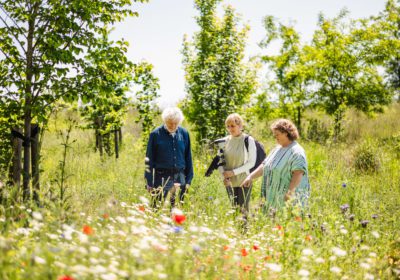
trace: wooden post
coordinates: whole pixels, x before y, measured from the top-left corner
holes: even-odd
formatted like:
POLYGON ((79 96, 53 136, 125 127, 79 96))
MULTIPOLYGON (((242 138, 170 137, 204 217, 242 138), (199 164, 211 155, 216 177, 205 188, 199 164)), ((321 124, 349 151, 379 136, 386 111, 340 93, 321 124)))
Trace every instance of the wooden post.
POLYGON ((122 128, 120 128, 118 129, 119 137, 119 145, 122 145, 122 128))
POLYGON ((114 139, 115 151, 115 155, 118 160, 119 157, 119 149, 118 142, 119 144, 118 135, 118 130, 114 130, 114 139))
POLYGON ((32 124, 31 131, 31 156, 32 182, 33 198, 36 203, 39 204, 39 192, 40 188, 39 179, 39 133, 40 129, 38 125, 36 124, 32 124))
POLYGON ((103 155, 103 136, 101 132, 102 126, 102 119, 103 118, 99 117, 97 119, 97 125, 98 129, 97 130, 98 140, 97 142, 99 151, 101 158, 103 155))
MULTIPOLYGON (((22 160, 22 139, 18 137, 12 133, 12 140, 11 138, 12 144, 13 155, 12 158, 12 165, 10 171, 10 180, 14 186, 20 188, 21 184, 21 176, 22 168, 21 164, 22 160)), ((20 134, 22 137, 22 129, 20 128, 15 128, 12 130, 20 134)))
POLYGON ((96 153, 99 148, 99 133, 98 129, 95 129, 95 151, 96 153))

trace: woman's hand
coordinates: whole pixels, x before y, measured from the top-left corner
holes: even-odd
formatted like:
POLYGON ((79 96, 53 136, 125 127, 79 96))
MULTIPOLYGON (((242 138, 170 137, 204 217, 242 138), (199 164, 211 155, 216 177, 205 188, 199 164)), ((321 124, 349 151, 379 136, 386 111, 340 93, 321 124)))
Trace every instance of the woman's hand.
POLYGON ((233 171, 224 171, 223 174, 224 178, 229 178, 234 176, 235 175, 233 171))
POLYGON ((252 183, 252 179, 250 175, 242 182, 243 183, 239 186, 244 187, 250 187, 252 183))
POLYGON ((231 180, 230 182, 230 178, 224 178, 223 182, 224 184, 224 186, 228 187, 232 185, 231 180))
POLYGON ((284 201, 287 201, 291 199, 293 195, 293 192, 289 190, 284 196, 284 201))
POLYGON ((252 183, 253 179, 255 179, 261 176, 263 173, 264 164, 260 164, 260 166, 250 174, 247 177, 242 183, 240 186, 243 187, 250 187, 252 183))
POLYGON ((292 178, 287 192, 284 196, 284 201, 286 201, 290 199, 294 194, 297 187, 300 183, 302 179, 304 172, 305 171, 300 170, 296 170, 292 172, 292 178))

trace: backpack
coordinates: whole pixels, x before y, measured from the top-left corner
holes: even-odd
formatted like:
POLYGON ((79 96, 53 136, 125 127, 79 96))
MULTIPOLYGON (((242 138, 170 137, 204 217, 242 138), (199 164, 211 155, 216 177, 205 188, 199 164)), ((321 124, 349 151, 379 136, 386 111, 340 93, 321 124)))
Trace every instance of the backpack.
MULTIPOLYGON (((250 169, 250 173, 254 171, 264 160, 266 157, 266 153, 263 144, 262 144, 255 139, 253 138, 255 142, 256 148, 256 162, 253 168, 250 169)), ((245 146, 248 153, 248 148, 249 144, 248 141, 249 135, 246 135, 244 140, 245 146)))

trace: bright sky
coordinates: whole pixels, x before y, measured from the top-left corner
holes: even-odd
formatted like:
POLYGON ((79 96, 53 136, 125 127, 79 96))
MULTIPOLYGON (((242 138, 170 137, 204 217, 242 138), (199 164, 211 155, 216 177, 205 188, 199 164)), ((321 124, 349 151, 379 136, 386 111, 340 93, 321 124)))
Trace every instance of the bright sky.
MULTIPOLYGON (((198 28, 194 17, 198 15, 193 0, 151 0, 146 4, 136 3, 133 9, 139 13, 139 17, 130 18, 117 25, 113 34, 112 39, 123 38, 130 43, 128 56, 133 63, 145 60, 154 65, 154 73, 160 80, 160 93, 161 97, 158 103, 162 106, 174 105, 186 95, 184 85, 185 85, 181 51, 184 33, 191 37, 198 28)), ((350 12, 350 18, 359 18, 374 15, 383 10, 386 0, 246 0, 223 0, 222 5, 231 4, 242 17, 242 22, 249 24, 251 28, 249 35, 246 55, 255 55, 262 52, 257 44, 261 41, 265 34, 262 22, 263 16, 272 15, 285 24, 293 22, 296 29, 301 35, 303 40, 309 41, 316 27, 319 12, 321 12, 328 17, 336 16, 342 8, 347 8, 350 12)))

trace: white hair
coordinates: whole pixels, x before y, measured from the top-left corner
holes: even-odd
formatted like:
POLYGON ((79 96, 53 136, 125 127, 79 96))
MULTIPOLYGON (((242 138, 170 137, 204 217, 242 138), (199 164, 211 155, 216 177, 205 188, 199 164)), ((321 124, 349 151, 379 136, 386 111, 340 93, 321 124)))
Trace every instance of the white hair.
POLYGON ((171 120, 176 121, 180 124, 184 119, 184 117, 182 111, 177 107, 171 107, 164 109, 164 111, 162 113, 162 118, 165 123, 167 120, 171 120))

